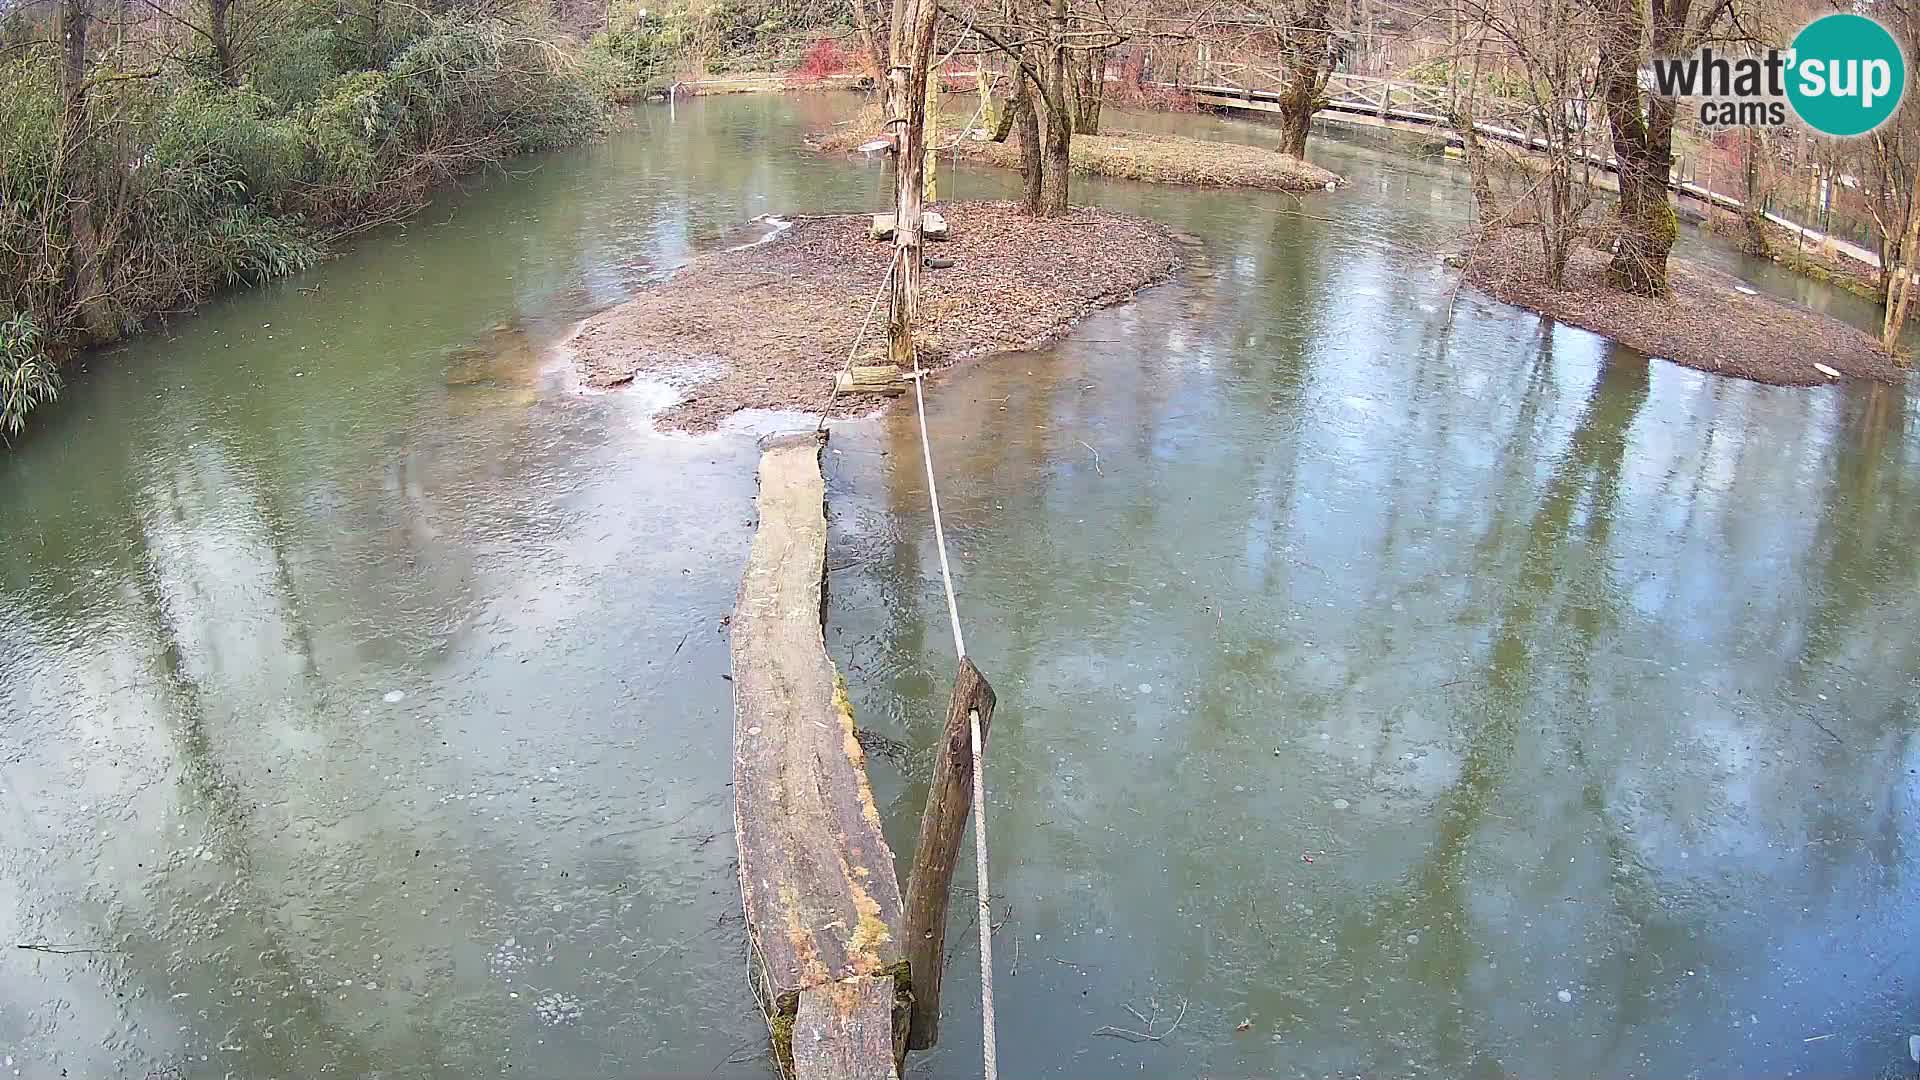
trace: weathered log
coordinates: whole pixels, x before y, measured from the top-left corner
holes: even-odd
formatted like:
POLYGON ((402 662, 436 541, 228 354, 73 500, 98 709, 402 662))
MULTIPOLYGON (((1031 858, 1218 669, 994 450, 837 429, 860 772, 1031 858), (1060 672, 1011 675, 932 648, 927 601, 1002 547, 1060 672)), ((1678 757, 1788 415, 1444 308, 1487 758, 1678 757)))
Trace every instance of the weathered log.
MULTIPOLYGON (((760 463, 759 521, 731 624, 735 718, 734 787, 739 874, 756 984, 783 1072, 794 1068, 793 1034, 804 992, 856 978, 884 979, 891 993, 895 975, 903 976, 901 899, 843 683, 825 650, 821 621, 826 534, 819 439, 810 433, 767 442, 760 463)), ((869 1072, 802 1072, 800 1077, 866 1077, 869 1072)), ((838 1062, 837 1052, 817 1047, 816 1062, 838 1062)), ((820 1031, 854 1031, 850 1022, 820 1031)))
POLYGON ((899 368, 892 363, 872 365, 854 365, 836 376, 835 387, 841 393, 863 392, 896 395, 904 392, 906 385, 902 380, 899 368))
POLYGON ((937 1042, 946 924, 951 880, 972 806, 972 768, 970 714, 978 712, 983 747, 995 703, 994 690, 968 657, 961 658, 935 763, 932 783, 924 810, 908 886, 906 913, 908 966, 914 992, 908 1045, 912 1049, 928 1049, 937 1042))

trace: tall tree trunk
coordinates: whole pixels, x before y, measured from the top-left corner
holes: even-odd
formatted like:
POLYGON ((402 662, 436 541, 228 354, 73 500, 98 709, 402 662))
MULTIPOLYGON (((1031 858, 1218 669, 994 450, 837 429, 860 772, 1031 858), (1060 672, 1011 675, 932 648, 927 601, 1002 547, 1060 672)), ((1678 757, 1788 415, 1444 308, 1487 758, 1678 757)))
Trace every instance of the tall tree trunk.
POLYGON ((1027 213, 1037 216, 1041 214, 1043 201, 1044 157, 1038 116, 1032 95, 1028 95, 1011 106, 1015 111, 1014 120, 1019 132, 1023 189, 1022 200, 1023 208, 1027 213))
POLYGON ((1897 344, 1906 319, 1916 265, 1915 252, 1920 249, 1920 169, 1916 169, 1913 189, 1909 196, 1907 222, 1898 261, 1888 268, 1898 270, 1888 276, 1889 289, 1881 342, 1883 347, 1891 352, 1897 344))
POLYGON ((1099 133, 1103 106, 1106 63, 1108 50, 1098 48, 1079 50, 1069 61, 1068 66, 1073 128, 1075 134, 1095 135, 1099 133))
POLYGON ((56 211, 56 231, 65 233, 64 274, 63 281, 68 313, 61 321, 78 327, 84 340, 93 343, 109 341, 118 334, 102 269, 102 256, 94 215, 96 181, 90 148, 91 128, 88 119, 87 71, 89 58, 88 38, 93 17, 92 0, 62 0, 58 15, 62 54, 58 88, 61 111, 59 170, 64 175, 66 196, 56 211))
POLYGON ((872 14, 867 5, 869 0, 851 0, 851 9, 861 56, 870 76, 883 86, 886 78, 886 65, 881 42, 873 24, 872 14))
POLYGON ((901 104, 901 123, 896 124, 895 259, 889 308, 888 345, 889 359, 903 370, 914 368, 914 330, 918 309, 919 284, 924 257, 922 228, 929 77, 937 0, 912 0, 906 10, 913 22, 905 27, 895 24, 893 37, 894 49, 888 74, 889 98, 901 104))
POLYGON ((230 16, 231 0, 208 0, 209 34, 212 44, 218 77, 221 82, 230 86, 237 84, 236 70, 232 51, 230 29, 230 16))
POLYGON ((1598 6, 1603 31, 1597 52, 1597 75, 1618 170, 1620 193, 1619 230, 1609 275, 1616 287, 1639 295, 1660 296, 1668 292, 1668 260, 1679 229, 1668 193, 1673 164, 1672 141, 1676 113, 1674 99, 1641 93, 1640 72, 1649 55, 1676 56, 1689 52, 1708 36, 1726 9, 1721 4, 1703 10, 1703 19, 1694 25, 1688 22, 1693 0, 1603 0, 1598 6))
POLYGON ((1288 75, 1280 97, 1281 152, 1304 160, 1313 117, 1337 57, 1331 21, 1330 0, 1310 0, 1292 15, 1293 24, 1280 30, 1283 62, 1288 75))
POLYGON ((1304 160, 1314 113, 1318 73, 1304 68, 1295 67, 1281 96, 1280 109, 1281 153, 1304 160))
POLYGON ((1677 221, 1667 196, 1672 164, 1671 141, 1674 112, 1672 101, 1654 96, 1643 110, 1639 71, 1645 51, 1645 9, 1636 2, 1609 5, 1605 34, 1598 52, 1599 80, 1618 170, 1619 192, 1619 227, 1610 273, 1614 286, 1639 295, 1660 296, 1667 292, 1667 260, 1677 234, 1677 221))
POLYGON ((1761 165, 1762 154, 1766 152, 1765 139, 1759 129, 1749 128, 1745 134, 1743 146, 1743 165, 1744 187, 1741 216, 1745 239, 1744 248, 1750 254, 1764 257, 1769 253, 1765 218, 1767 191, 1761 165))
POLYGON ((1073 126, 1067 100, 1067 66, 1068 0, 1051 0, 1048 27, 1046 69, 1040 86, 1045 106, 1042 118, 1044 161, 1039 212, 1041 216, 1058 216, 1068 213, 1070 165, 1070 149, 1073 126))

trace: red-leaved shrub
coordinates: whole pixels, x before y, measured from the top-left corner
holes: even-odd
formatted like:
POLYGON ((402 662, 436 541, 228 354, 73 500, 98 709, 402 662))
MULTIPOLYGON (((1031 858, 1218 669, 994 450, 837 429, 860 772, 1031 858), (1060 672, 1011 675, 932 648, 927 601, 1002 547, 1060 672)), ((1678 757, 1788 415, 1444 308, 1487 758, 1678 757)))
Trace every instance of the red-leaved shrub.
POLYGON ((848 59, 844 50, 832 39, 824 37, 816 40, 802 59, 800 66, 788 74, 790 81, 802 83, 817 83, 827 77, 844 73, 848 67, 848 59))

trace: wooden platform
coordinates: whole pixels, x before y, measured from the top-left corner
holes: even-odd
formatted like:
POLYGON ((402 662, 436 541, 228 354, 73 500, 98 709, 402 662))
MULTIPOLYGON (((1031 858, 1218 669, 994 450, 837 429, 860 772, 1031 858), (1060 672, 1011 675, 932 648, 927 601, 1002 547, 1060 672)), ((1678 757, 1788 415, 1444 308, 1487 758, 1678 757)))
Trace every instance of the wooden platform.
POLYGON ((904 1054, 907 1017, 901 893, 873 799, 844 684, 825 650, 821 623, 826 536, 820 439, 810 433, 768 441, 760 462, 759 521, 731 624, 735 718, 734 787, 740 880, 757 987, 783 1073, 802 1078, 895 1078, 904 1054))

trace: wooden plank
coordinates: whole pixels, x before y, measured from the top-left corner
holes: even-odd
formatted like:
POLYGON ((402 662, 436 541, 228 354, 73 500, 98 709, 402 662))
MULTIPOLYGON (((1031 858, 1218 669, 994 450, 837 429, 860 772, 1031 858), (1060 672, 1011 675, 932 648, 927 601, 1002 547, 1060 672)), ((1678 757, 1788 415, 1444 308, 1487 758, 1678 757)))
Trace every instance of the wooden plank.
POLYGON ((907 948, 913 1000, 909 1037, 911 1049, 927 1049, 937 1042, 950 883, 972 806, 972 758, 970 713, 977 712, 984 746, 995 704, 994 690, 969 658, 961 658, 915 849, 906 902, 907 948))
POLYGON ((857 977, 806 989, 800 995, 791 1038, 794 1076, 799 1080, 899 1080, 899 1055, 904 1046, 894 1023, 895 985, 892 976, 857 977))
POLYGON ((793 1020, 803 990, 856 977, 891 975, 903 966, 901 901, 892 853, 883 836, 844 686, 825 650, 821 623, 826 534, 819 438, 810 432, 765 443, 760 465, 759 520, 731 624, 735 718, 734 789, 739 873, 757 988, 773 1029, 777 1054, 787 1066, 780 1026, 793 1020))
POLYGON ((849 370, 836 374, 835 385, 837 390, 842 393, 866 392, 893 395, 903 394, 906 387, 897 364, 888 363, 873 365, 853 365, 849 370))

